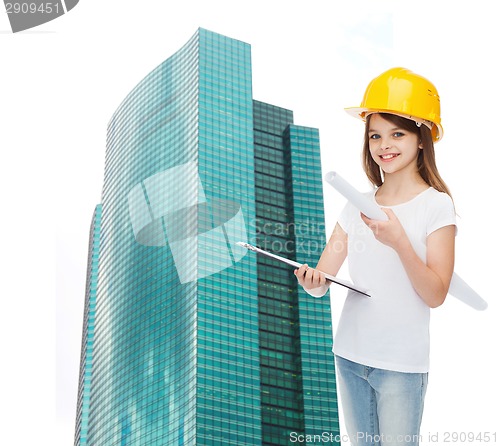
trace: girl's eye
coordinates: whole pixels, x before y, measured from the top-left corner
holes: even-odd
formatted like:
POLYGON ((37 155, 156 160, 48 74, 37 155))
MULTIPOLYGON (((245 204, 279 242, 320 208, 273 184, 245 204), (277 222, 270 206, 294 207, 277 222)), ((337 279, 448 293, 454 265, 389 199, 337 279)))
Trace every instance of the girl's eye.
POLYGON ((395 132, 393 135, 394 137, 399 138, 405 135, 404 134, 403 132, 395 132))
POLYGON ((380 135, 376 134, 372 134, 371 136, 370 134, 370 139, 379 139, 380 137, 380 135))

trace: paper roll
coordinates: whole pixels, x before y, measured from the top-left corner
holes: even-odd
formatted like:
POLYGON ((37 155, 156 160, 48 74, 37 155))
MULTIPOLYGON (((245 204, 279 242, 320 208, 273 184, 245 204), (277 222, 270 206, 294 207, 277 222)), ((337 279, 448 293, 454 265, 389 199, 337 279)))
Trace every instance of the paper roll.
MULTIPOLYGON (((359 210, 368 217, 372 219, 388 221, 387 215, 380 209, 375 202, 370 200, 367 196, 362 194, 351 185, 336 172, 328 172, 325 176, 325 181, 331 185, 359 210)), ((476 310, 485 310, 489 304, 476 292, 459 276, 455 273, 453 273, 448 293, 476 310)))
POLYGON ((480 311, 485 310, 488 306, 487 302, 476 292, 459 276, 455 272, 453 274, 449 289, 449 294, 460 300, 475 309, 480 311))
POLYGON ((325 177, 325 180, 346 198, 359 210, 364 214, 371 219, 387 221, 388 217, 375 202, 371 201, 364 195, 357 190, 337 173, 335 172, 328 172, 325 177))

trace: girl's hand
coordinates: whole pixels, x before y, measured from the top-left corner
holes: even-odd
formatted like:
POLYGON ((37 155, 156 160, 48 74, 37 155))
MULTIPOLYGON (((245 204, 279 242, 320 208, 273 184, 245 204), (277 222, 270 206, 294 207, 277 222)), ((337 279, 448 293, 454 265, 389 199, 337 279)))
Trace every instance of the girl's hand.
POLYGON ((326 280, 325 274, 322 271, 335 276, 341 267, 347 255, 348 243, 348 235, 337 223, 317 265, 317 269, 310 268, 306 263, 294 271, 299 283, 308 294, 318 298, 324 296, 328 290, 330 282, 326 280))
POLYGON ((298 281, 303 287, 306 291, 321 287, 326 284, 325 274, 313 268, 309 268, 308 264, 303 264, 300 268, 295 270, 294 273, 297 277, 298 281))
POLYGON ((373 232, 376 239, 382 243, 398 251, 401 246, 408 241, 407 235, 399 220, 392 210, 387 208, 381 208, 387 215, 389 219, 388 221, 374 220, 361 213, 361 218, 364 222, 373 232))

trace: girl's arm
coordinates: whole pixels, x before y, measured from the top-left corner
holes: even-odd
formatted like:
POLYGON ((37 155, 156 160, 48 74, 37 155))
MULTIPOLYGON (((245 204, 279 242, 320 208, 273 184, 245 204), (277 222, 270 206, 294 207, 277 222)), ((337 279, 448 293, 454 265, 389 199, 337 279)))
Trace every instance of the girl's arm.
POLYGON ((330 282, 327 283, 323 273, 330 274, 336 276, 347 255, 347 234, 337 223, 315 269, 309 268, 307 264, 301 266, 299 269, 295 270, 295 274, 299 282, 308 293, 316 297, 320 297, 327 293, 330 282))
POLYGON ((415 252, 402 226, 392 210, 383 208, 390 220, 386 222, 371 220, 362 214, 362 218, 373 231, 376 238, 383 243, 393 248, 398 254, 415 290, 428 306, 432 308, 440 306, 444 301, 447 295, 453 272, 454 266, 455 226, 451 225, 440 228, 429 235, 426 242, 427 247, 426 262, 422 261, 415 252))

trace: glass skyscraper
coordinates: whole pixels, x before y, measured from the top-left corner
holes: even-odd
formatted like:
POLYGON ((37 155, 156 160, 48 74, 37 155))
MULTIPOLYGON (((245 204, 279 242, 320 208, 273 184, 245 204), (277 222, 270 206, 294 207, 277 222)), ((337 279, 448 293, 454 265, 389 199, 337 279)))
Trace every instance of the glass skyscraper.
POLYGON ((317 129, 293 125, 293 112, 252 99, 250 45, 200 28, 185 46, 145 77, 124 100, 109 122, 102 203, 96 207, 91 234, 75 445, 214 445, 285 445, 308 436, 339 433, 329 299, 314 299, 302 291, 290 269, 275 261, 257 256, 236 244, 242 240, 302 262, 316 263, 325 244, 319 137, 317 129))
POLYGON ((85 298, 85 309, 83 325, 81 356, 81 361, 77 405, 77 414, 76 437, 75 444, 82 445, 86 444, 87 436, 90 395, 90 391, 92 372, 92 357, 94 334, 95 312, 97 285, 100 238, 100 232, 102 209, 102 205, 97 205, 93 216, 89 239, 89 244, 88 263, 85 298))

